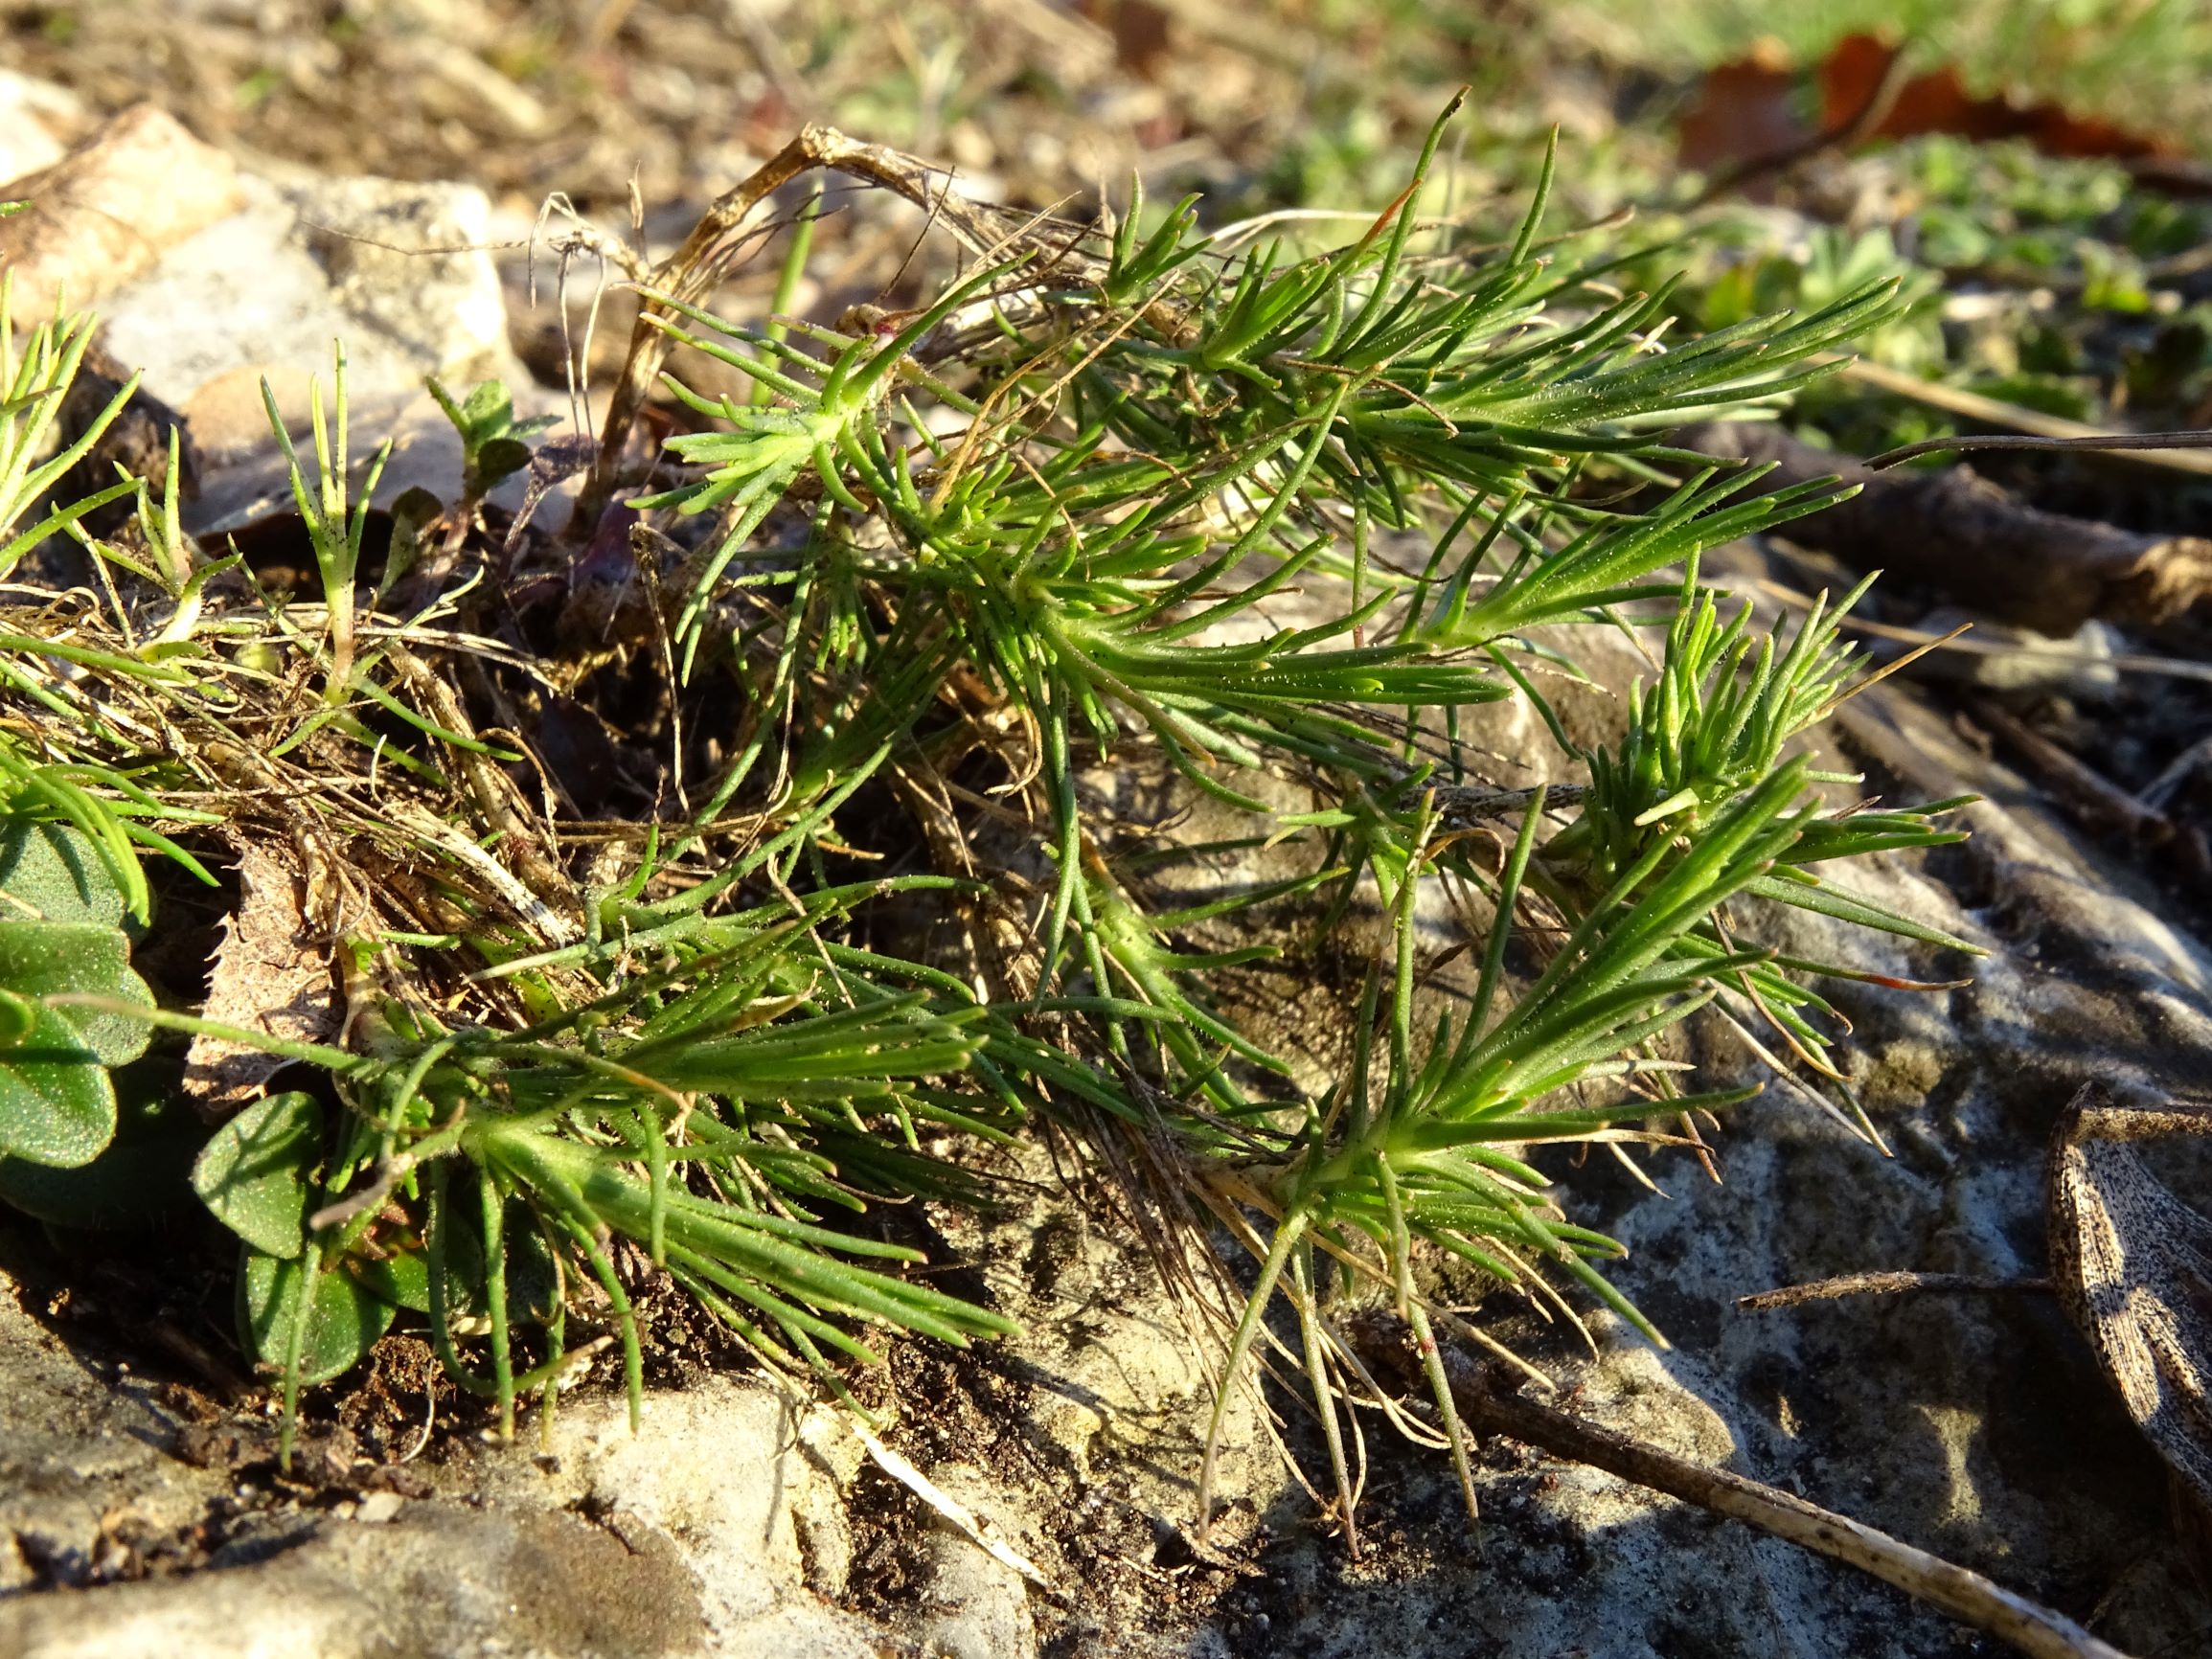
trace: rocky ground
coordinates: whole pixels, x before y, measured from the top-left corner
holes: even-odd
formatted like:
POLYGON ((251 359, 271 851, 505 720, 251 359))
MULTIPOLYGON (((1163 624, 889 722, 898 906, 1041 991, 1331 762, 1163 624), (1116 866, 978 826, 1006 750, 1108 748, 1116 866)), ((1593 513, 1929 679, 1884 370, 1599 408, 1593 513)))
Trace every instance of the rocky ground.
MULTIPOLYGON (((1356 1561, 1277 1452, 1276 1432, 1313 1467, 1308 1426, 1286 1394, 1278 1430, 1242 1399, 1228 1433, 1220 1518, 1197 1538, 1194 1498, 1209 1382, 1193 1331, 1106 1193, 1063 1192, 1043 1161, 1007 1173, 1016 1201, 988 1224, 939 1222, 1024 1335, 962 1356, 909 1343, 878 1388, 881 1441, 718 1358, 707 1334, 665 1329, 636 1436, 605 1367, 581 1384, 543 1436, 498 1447, 412 1337, 388 1338, 372 1372, 310 1402, 308 1452, 291 1477, 275 1471, 272 1408, 228 1358, 221 1287, 152 1289, 114 1260, 16 1219, 0 1221, 0 1659, 202 1651, 326 1659, 374 1655, 1312 1654, 1629 1659, 1846 1653, 1932 1659, 2000 1649, 1861 1577, 1606 1476, 1500 1443, 1481 1448, 1482 1527, 1471 1530, 1444 1465, 1369 1422, 1364 1554, 1356 1561)), ((2212 1081, 2212 958, 2197 919, 1972 740, 1927 690, 1904 683, 1850 704, 1831 734, 1837 758, 1897 799, 1980 793, 1964 847, 1880 863, 1859 884, 1912 916, 1987 946, 1970 986, 1938 994, 1857 987, 1846 1052, 1889 1158, 1777 1086, 1735 1114, 1713 1182, 1687 1156, 1656 1160, 1653 1192, 1603 1158, 1557 1170, 1632 1250, 1616 1278, 1675 1342, 1665 1352, 1603 1321, 1596 1353, 1528 1317, 1520 1339, 1582 1410, 1679 1454, 1795 1490, 2037 1596, 2145 1659, 2212 1652, 2212 1601, 2169 1506, 2168 1475, 2051 1297, 2031 1292, 1868 1297, 1755 1314, 1734 1299, 1777 1284, 1893 1267, 2018 1280, 2045 1273, 2045 1147, 2064 1102, 2089 1079, 2187 1093, 2212 1081)), ((502 375, 551 414, 568 407, 523 366, 547 321, 526 306, 505 206, 472 185, 376 182, 324 155, 319 175, 237 164, 161 129, 144 152, 218 185, 154 240, 74 268, 71 296, 101 304, 107 350, 191 423, 200 466, 194 529, 249 529, 274 499, 256 385, 267 374, 293 409, 335 335, 348 340, 356 425, 402 439, 381 499, 457 465, 420 377, 502 375)), ((1572 717, 1602 727, 1641 660, 1600 648, 1572 717)), ((1317 1056, 1334 1040, 1298 992, 1313 963, 1253 988, 1317 1056)), ((52 86, 15 82, 8 95, 73 139, 89 112, 52 86)), ((2212 1209, 2212 1163, 2181 1145, 2159 1152, 2172 1190, 2212 1209)), ((1951 978, 1957 961, 1900 944, 1879 968, 1917 980, 1951 978)), ((1510 786, 1528 745, 1506 713, 1485 736, 1510 786)), ((1696 1038, 1724 1072, 1766 1075, 1717 1025, 1696 1038)), ((1755 594, 1772 550, 1731 549, 1731 580, 1755 594)))

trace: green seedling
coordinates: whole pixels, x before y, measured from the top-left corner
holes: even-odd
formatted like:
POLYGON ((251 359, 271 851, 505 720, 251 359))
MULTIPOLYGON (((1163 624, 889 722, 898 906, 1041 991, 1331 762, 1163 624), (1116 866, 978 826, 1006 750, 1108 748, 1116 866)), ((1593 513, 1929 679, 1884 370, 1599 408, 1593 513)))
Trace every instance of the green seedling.
POLYGON ((434 375, 425 382, 430 395, 454 426, 463 443, 464 465, 461 494, 466 502, 479 502, 506 478, 529 466, 533 451, 529 441, 559 423, 559 417, 543 416, 515 420, 511 393, 502 382, 491 380, 478 383, 459 401, 434 375))

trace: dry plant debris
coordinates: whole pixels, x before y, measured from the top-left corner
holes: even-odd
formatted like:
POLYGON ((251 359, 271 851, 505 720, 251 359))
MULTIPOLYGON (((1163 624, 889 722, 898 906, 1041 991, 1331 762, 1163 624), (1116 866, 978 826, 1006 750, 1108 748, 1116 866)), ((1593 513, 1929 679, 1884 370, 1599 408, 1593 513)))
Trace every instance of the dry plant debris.
POLYGON ((1679 435, 1687 448, 1773 464, 1765 483, 1776 487, 1838 475, 1860 487, 1853 497, 1792 526, 1791 539, 1832 555, 1859 570, 1883 569, 1950 595, 1992 616, 2060 639, 2095 618, 2144 627, 2165 624, 2199 604, 2212 581, 2212 543, 2197 536, 2145 534, 2037 510, 1962 465, 1927 471, 1874 472, 1852 458, 1814 448, 1777 426, 1732 424, 1694 426, 1679 435))
POLYGON ((2212 1329, 2206 1318, 2212 1294, 2212 1222, 2176 1197, 2143 1158, 2141 1149, 2164 1137, 2212 1134, 2212 1119, 2203 1108, 2181 1103, 2131 1102, 2091 1084, 2069 1105, 2053 1131, 2048 1176, 2053 1282, 2068 1317, 2092 1349, 2130 1414, 2201 1509, 2212 1509, 2212 1329))
MULTIPOLYGON (((333 966, 325 942, 331 936, 328 925, 311 929, 301 902, 306 877, 293 857, 265 844, 246 843, 234 849, 240 893, 239 908, 225 920, 213 961, 202 1016, 213 1025, 239 1028, 281 1042, 320 1043, 338 1035, 333 966)), ((286 1062, 260 1046, 203 1034, 194 1035, 185 1057, 184 1085, 202 1111, 219 1119, 244 1106, 286 1062)))

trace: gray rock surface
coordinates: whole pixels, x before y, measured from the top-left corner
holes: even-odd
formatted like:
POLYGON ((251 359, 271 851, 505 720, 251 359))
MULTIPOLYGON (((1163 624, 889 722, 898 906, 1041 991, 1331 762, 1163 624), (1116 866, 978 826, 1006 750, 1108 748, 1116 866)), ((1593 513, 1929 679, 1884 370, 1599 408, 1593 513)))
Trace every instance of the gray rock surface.
POLYGON ((551 1511, 490 1514, 425 1500, 378 1524, 323 1523, 230 1558, 219 1557, 197 1575, 49 1595, 16 1606, 0 1628, 0 1652, 53 1659, 108 1659, 165 1652, 349 1659, 406 1655, 527 1653, 654 1655, 699 1652, 703 1627, 696 1587, 666 1539, 632 1540, 551 1511))
POLYGON ((20 1305, 16 1285, 0 1277, 0 1597, 20 1593, 47 1577, 67 1577, 95 1570, 111 1550, 122 1519, 160 1532, 179 1530, 198 1518, 221 1484, 170 1456, 178 1421, 156 1402, 153 1386, 123 1370, 78 1358, 20 1305))
POLYGON ((303 454, 309 457, 310 380, 331 397, 333 342, 346 346, 353 474, 358 483, 378 443, 392 437, 395 450, 373 497, 381 506, 415 485, 450 497, 461 477, 459 438, 422 387, 425 375, 439 375, 458 397, 482 378, 504 379, 523 414, 564 411, 566 402, 537 389, 509 347, 500 282, 489 250, 490 206, 475 187, 353 178, 279 184, 241 174, 244 208, 168 249, 146 275, 103 302, 103 344, 120 364, 143 372, 143 390, 182 414, 199 455, 203 488, 186 514, 188 531, 213 536, 289 507, 288 489, 260 390, 265 377, 303 454))
POLYGON ((844 1432, 822 1413, 800 1414, 764 1383, 716 1378, 693 1389, 651 1393, 634 1437, 620 1398, 587 1398, 559 1414, 542 1446, 525 1443, 425 1469, 412 1498, 386 1488, 333 1506, 287 1499, 260 1467, 220 1473, 181 1461, 186 1424, 127 1376, 103 1377, 80 1365, 18 1305, 18 1286, 0 1278, 0 1529, 13 1548, 0 1559, 0 1654, 9 1659, 130 1659, 152 1653, 216 1653, 306 1659, 401 1659, 405 1656, 771 1654, 778 1659, 871 1659, 890 1639, 881 1628, 831 1607, 812 1587, 803 1533, 818 1557, 846 1549, 835 1478, 844 1432), (220 1520, 220 1542, 171 1570, 133 1579, 119 1556, 123 1532, 141 1549, 220 1520))

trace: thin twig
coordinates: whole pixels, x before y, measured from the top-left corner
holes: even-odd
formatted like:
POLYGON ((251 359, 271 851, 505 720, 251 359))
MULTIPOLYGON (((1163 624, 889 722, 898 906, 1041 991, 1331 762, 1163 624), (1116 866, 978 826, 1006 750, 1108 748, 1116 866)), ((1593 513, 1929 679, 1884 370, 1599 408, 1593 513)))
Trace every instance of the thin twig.
MULTIPOLYGON (((2081 669, 2142 673, 2212 682, 2212 663, 2138 653, 2102 653, 2064 645, 2028 646, 1975 639, 1879 623, 1854 615, 1837 618, 1837 625, 1853 632, 1951 653, 2044 662, 2081 669)), ((1801 590, 1769 579, 1759 579, 1758 589, 1784 603, 1807 607, 1816 602, 1801 590)))
POLYGON ((996 1536, 991 1523, 939 1487, 907 1459, 884 1443, 855 1413, 841 1419, 880 1470, 908 1489, 965 1537, 1002 1565, 1049 1593, 1055 1588, 1037 1564, 996 1536))
POLYGON ((307 1220, 311 1233, 341 1226, 369 1212, 380 1209, 390 1198, 400 1183, 418 1168, 418 1160, 412 1153, 403 1151, 377 1163, 370 1185, 357 1193, 328 1205, 312 1214, 307 1220))
POLYGON ((1775 1288, 1736 1299, 1739 1309, 1764 1311, 1863 1294, 1886 1294, 1920 1291, 1958 1293, 1984 1293, 2050 1292, 2053 1283, 2047 1278, 2003 1279, 1959 1274, 1891 1271, 1852 1274, 1775 1288))
MULTIPOLYGON (((1758 494, 1823 482, 1851 488, 1787 527, 1789 541, 1827 553, 1860 572, 1904 564, 1907 575, 1941 587, 1963 604, 2050 637, 2064 638, 2093 617, 2134 627, 2157 627, 2183 614, 2212 591, 2212 538, 2136 530, 2038 509, 1965 466, 1881 473, 1849 457, 1811 446, 1772 423, 1713 422, 1688 425, 1676 435, 1680 446, 1728 462, 1768 464, 1755 485, 1758 494)), ((2203 461, 2212 462, 2212 451, 2185 451, 2203 461)))
MULTIPOLYGON (((1819 360, 1841 363, 1841 377, 1968 419, 2006 427, 2066 446, 2106 453, 2145 465, 2201 474, 2212 473, 2212 453, 2201 446, 2210 440, 2200 437, 2195 444, 2173 447, 2132 443, 2137 435, 2105 433, 2085 423, 2033 410, 1861 359, 1848 360, 1830 354, 1819 360)), ((1869 466, 1892 466, 1925 450, 1919 445, 1879 456, 1869 466)), ((1975 440, 1945 440, 1939 446, 1953 449, 1975 440)))
POLYGON ((2147 809, 2163 813, 2181 788, 2201 769, 2212 761, 2212 736, 2196 741, 2171 761, 2150 784, 2137 792, 2136 798, 2147 809))
MULTIPOLYGON (((1518 819, 1536 798, 1539 791, 1532 788, 1493 788, 1454 785, 1433 785, 1438 810, 1446 819, 1518 819)), ((1548 784, 1544 792, 1547 807, 1564 809, 1580 805, 1588 792, 1587 784, 1548 784)))
POLYGON ((2041 452, 2083 451, 2116 454, 2159 451, 2186 451, 2212 448, 2212 430, 2193 429, 2160 433, 2133 434, 2096 434, 2073 437, 2018 436, 1947 437, 1925 440, 1881 452, 1863 463, 1869 470, 1882 470, 1926 454, 2012 450, 2041 452))
MULTIPOLYGON (((1448 1350, 1442 1355, 1456 1409, 1470 1427, 1504 1436, 1700 1507, 1859 1569, 1976 1627, 1995 1634, 2034 1659, 2127 1659, 2126 1655, 2070 1620, 1971 1571, 1776 1488, 1697 1464, 1522 1397, 1493 1392, 1465 1355, 1448 1350)), ((1405 1384, 1422 1371, 1410 1330, 1402 1321, 1385 1317, 1370 1321, 1371 1352, 1405 1384)))
POLYGON ((2161 845, 2174 837, 2177 826, 2164 812, 2153 809, 1990 698, 1975 697, 1967 705, 1973 719, 1993 732, 2038 771, 2047 783, 2096 827, 2121 831, 2151 846, 2161 845))

